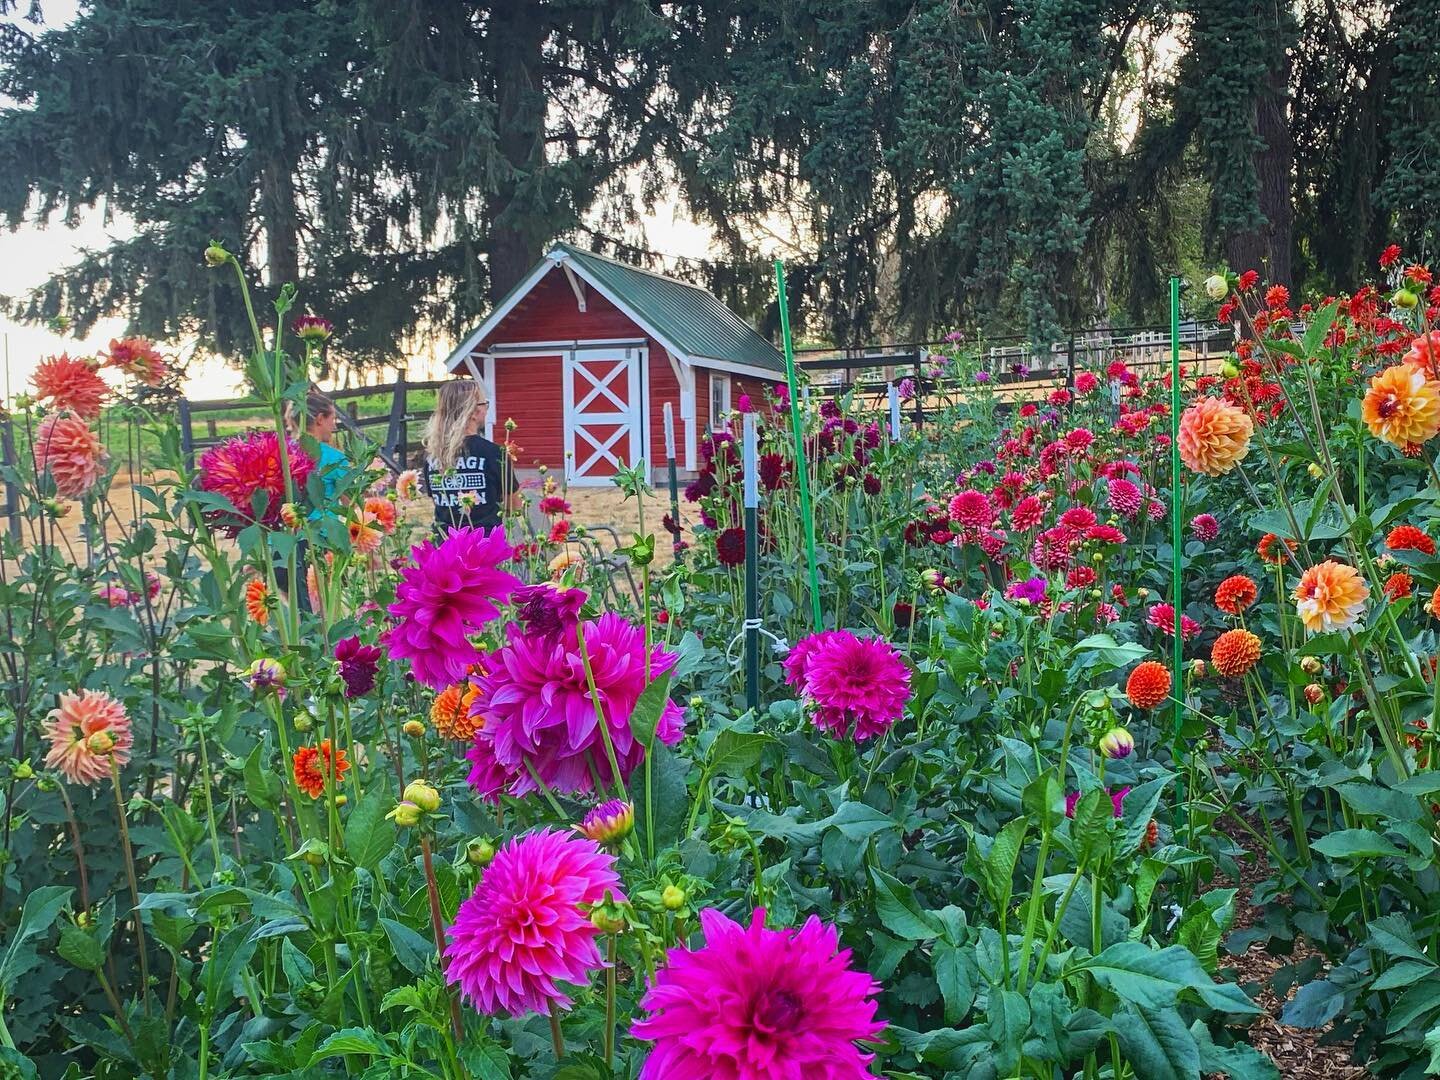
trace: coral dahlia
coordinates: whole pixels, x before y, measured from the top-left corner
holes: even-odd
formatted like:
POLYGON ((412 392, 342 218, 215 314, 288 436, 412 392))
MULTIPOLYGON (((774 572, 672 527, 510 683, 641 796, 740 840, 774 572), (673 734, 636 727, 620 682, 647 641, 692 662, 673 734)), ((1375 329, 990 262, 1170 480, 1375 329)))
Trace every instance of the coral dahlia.
POLYGON ((1386 369, 1373 377, 1362 403, 1362 418, 1374 436, 1400 448, 1424 443, 1440 432, 1440 383, 1429 379, 1424 372, 1413 366, 1401 363, 1386 369))
POLYGON ((1256 551, 1261 560, 1272 565, 1280 565, 1287 559, 1287 550, 1292 553, 1298 547, 1295 541, 1287 538, 1283 540, 1274 533, 1265 533, 1257 544, 1256 551))
POLYGON ((1417 550, 1428 556, 1434 556, 1437 550, 1435 541, 1419 528, 1412 525, 1404 524, 1391 529, 1386 539, 1386 548, 1392 551, 1403 550, 1417 550))
POLYGON ((50 746, 45 759, 45 766, 59 770, 69 782, 90 785, 111 775, 112 764, 123 766, 128 760, 133 741, 131 722, 122 704, 105 692, 80 689, 77 693, 60 693, 58 707, 51 711, 43 726, 43 733, 50 746))
POLYGON ((104 448, 95 433, 79 418, 61 413, 46 416, 37 429, 33 446, 33 457, 37 476, 42 476, 48 471, 58 494, 68 498, 81 498, 91 490, 99 479, 104 460, 104 448))
POLYGON ((325 792, 327 777, 337 788, 350 767, 344 748, 332 750, 331 740, 325 739, 317 746, 302 746, 293 753, 293 773, 298 787, 313 799, 317 799, 325 792))
POLYGON ((649 1015, 632 1025, 633 1036, 656 1043, 640 1072, 640 1080, 859 1080, 870 1075, 871 1056, 854 1044, 877 1039, 885 1024, 875 1019, 877 984, 870 976, 852 968, 850 950, 840 949, 837 930, 812 916, 798 929, 767 930, 764 909, 756 909, 747 928, 713 908, 699 913, 705 944, 700 949, 672 948, 640 1003, 649 1015))
POLYGON ((1258 598, 1258 586, 1251 578, 1241 573, 1226 578, 1217 586, 1214 598, 1215 606, 1225 613, 1237 617, 1258 598))
POLYGON ((1168 669, 1162 663, 1152 660, 1142 662, 1133 669, 1127 679, 1125 692, 1128 700, 1136 708, 1146 710, 1152 709, 1167 700, 1172 684, 1172 677, 1168 669))
POLYGON ((85 420, 97 419, 109 392, 109 387, 96 371, 94 361, 62 355, 45 358, 37 366, 32 376, 37 398, 55 409, 68 411, 85 420))
POLYGON ((1245 411, 1219 398, 1202 397, 1186 409, 1180 420, 1178 445, 1181 458, 1192 471, 1208 475, 1221 475, 1230 471, 1246 456, 1253 433, 1253 422, 1245 411))
POLYGON ((481 655, 468 638, 499 614, 499 607, 522 582, 499 566, 515 554, 502 526, 489 532, 464 525, 451 530, 439 546, 428 540, 412 549, 413 566, 402 567, 396 600, 387 610, 399 622, 382 637, 393 659, 410 659, 416 680, 435 689, 460 680, 481 655))
POLYGON ((786 682, 815 706, 811 720, 820 728, 838 737, 849 736, 860 742, 885 732, 900 718, 910 697, 910 672, 892 645, 880 637, 859 637, 847 630, 814 633, 800 640, 785 659, 786 682))
POLYGON ((1227 631, 1219 636, 1212 646, 1211 663, 1221 675, 1232 678, 1243 676, 1258 662, 1262 654, 1261 640, 1248 630, 1238 628, 1227 631))
POLYGON ((245 590, 245 607, 248 615, 252 621, 261 626, 265 626, 268 622, 269 614, 269 596, 266 583, 262 578, 254 577, 247 582, 245 590))
POLYGON ((592 923, 587 909, 606 900, 625 901, 614 859, 590 839, 550 828, 516 838, 502 847, 484 872, 475 890, 460 906, 453 924, 446 930, 445 977, 478 1012, 487 1015, 503 1012, 516 1016, 568 1007, 572 1002, 562 984, 584 986, 603 962, 596 940, 600 932, 592 923))
POLYGON ((150 387, 159 386, 164 380, 167 368, 164 358, 151 341, 139 336, 111 340, 108 353, 104 355, 105 366, 119 370, 150 387))
POLYGON ((1307 630, 1311 632, 1342 630, 1352 627, 1363 614, 1370 590, 1360 573, 1353 567, 1331 560, 1327 560, 1306 570, 1293 594, 1299 614, 1307 630))

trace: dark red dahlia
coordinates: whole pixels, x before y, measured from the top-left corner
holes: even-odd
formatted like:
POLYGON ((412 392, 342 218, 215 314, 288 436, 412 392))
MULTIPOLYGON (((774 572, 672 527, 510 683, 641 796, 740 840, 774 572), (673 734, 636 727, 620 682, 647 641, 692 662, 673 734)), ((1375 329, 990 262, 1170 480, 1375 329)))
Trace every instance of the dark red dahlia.
POLYGON ((719 533, 716 540, 717 557, 722 565, 729 566, 738 566, 744 563, 746 551, 746 538, 745 529, 738 527, 732 527, 724 530, 719 533))

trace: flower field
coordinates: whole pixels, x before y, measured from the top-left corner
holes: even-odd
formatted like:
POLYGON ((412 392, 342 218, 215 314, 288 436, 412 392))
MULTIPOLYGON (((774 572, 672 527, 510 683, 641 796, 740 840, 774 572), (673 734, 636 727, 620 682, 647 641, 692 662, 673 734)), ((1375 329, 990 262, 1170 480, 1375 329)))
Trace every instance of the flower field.
MULTIPOLYGON (((330 327, 281 291, 246 372, 274 422, 221 443, 188 468, 172 421, 136 405, 134 389, 164 377, 164 349, 130 338, 96 359, 47 359, 12 416, 30 450, 11 478, 22 490, 22 528, 0 561, 5 809, 0 908, 0 1075, 22 1078, 414 1077, 441 1080, 765 1080, 1281 1077, 1272 1034, 1329 1045, 1360 1074, 1415 1078, 1440 1072, 1440 779, 1431 757, 1440 720, 1439 295, 1426 269, 1389 250, 1372 287, 1303 304, 1249 272, 1205 281, 1200 305, 1241 330, 1235 355, 1213 370, 1140 375, 1118 360, 1032 401, 1005 401, 962 340, 930 357, 928 422, 896 428, 853 395, 738 395, 731 430, 707 436, 679 525, 635 469, 616 478, 640 529, 603 559, 556 478, 524 492, 546 530, 520 511, 500 529, 419 530, 417 479, 348 461, 327 501, 313 439, 284 434, 285 402, 300 402, 330 327), (156 480, 111 497, 117 462, 141 434, 162 450, 156 480)), ((247 288, 233 257, 210 248, 224 287, 247 288)))

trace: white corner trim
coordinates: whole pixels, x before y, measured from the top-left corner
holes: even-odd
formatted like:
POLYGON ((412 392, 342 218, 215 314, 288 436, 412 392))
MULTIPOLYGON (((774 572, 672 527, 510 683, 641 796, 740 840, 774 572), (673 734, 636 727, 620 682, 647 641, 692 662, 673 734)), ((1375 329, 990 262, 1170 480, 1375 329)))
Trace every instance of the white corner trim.
POLYGON ((705 357, 694 356, 687 359, 697 367, 715 370, 774 383, 782 383, 786 381, 785 371, 779 371, 705 357))
POLYGON ((447 358, 444 366, 452 373, 479 344, 533 289, 558 263, 551 254, 540 262, 531 272, 479 326, 467 336, 447 358))

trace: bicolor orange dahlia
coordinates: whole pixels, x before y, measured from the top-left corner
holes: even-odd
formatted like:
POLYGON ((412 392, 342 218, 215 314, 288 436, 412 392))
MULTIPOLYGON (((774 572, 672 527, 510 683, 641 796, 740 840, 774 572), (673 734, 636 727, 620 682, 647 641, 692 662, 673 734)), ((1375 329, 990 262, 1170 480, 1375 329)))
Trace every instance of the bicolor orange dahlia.
POLYGON ((112 763, 121 767, 128 761, 133 739, 130 720, 122 704, 105 692, 82 690, 77 693, 60 693, 58 707, 51 711, 44 725, 44 735, 51 746, 44 761, 47 767, 58 769, 69 782, 90 785, 111 775, 112 763))
POLYGON ((138 336, 112 340, 105 358, 105 366, 118 369, 150 387, 159 386, 164 379, 166 372, 166 364, 163 357, 150 340, 138 336))
POLYGON ((1286 559, 1286 547, 1291 552, 1296 551, 1297 545, 1295 541, 1287 538, 1283 540, 1274 533, 1265 533, 1257 544, 1256 551, 1261 560, 1272 565, 1281 565, 1286 559), (1284 548, 1280 547, 1283 542, 1284 548))
POLYGON ((1421 371, 1429 378, 1440 377, 1440 330, 1432 330, 1426 334, 1418 336, 1413 339, 1409 349, 1403 357, 1402 362, 1421 371))
POLYGON ((1238 628, 1227 631, 1219 636, 1212 646, 1211 663, 1221 675, 1232 678, 1241 677, 1258 662, 1262 654, 1261 640, 1248 630, 1238 628))
POLYGON ((478 692, 472 684, 466 681, 448 686, 436 698, 431 707, 430 716, 432 724, 442 737, 460 742, 471 742, 477 729, 483 726, 483 718, 471 715, 470 708, 478 692))
POLYGON ((1385 596, 1392 602, 1411 596, 1414 588, 1414 579, 1407 573, 1403 571, 1397 571, 1389 576, 1385 582, 1383 588, 1385 596))
POLYGON ((1237 617, 1258 598, 1258 587, 1252 579, 1242 574, 1237 574, 1224 579, 1216 589, 1214 600, 1215 604, 1222 612, 1237 617))
POLYGON ((295 751, 293 757, 294 776, 298 787, 313 799, 317 799, 325 792, 327 777, 334 786, 338 787, 350 766, 344 748, 332 750, 330 739, 325 739, 317 746, 304 746, 295 751))
POLYGON ((1221 475, 1230 471, 1246 456, 1253 433, 1253 421, 1245 411, 1220 398, 1202 397, 1186 409, 1180 420, 1178 440, 1179 453, 1186 466, 1193 471, 1207 475, 1221 475))
POLYGON ((379 549, 384 540, 384 532, 376 526, 375 516, 367 510, 360 510, 348 524, 348 529, 351 546, 357 553, 366 554, 372 553, 379 549))
POLYGON ((57 409, 67 410, 84 419, 98 418, 110 388, 97 373, 95 363, 91 360, 61 355, 44 358, 37 366, 32 376, 37 398, 57 409))
POLYGON ((1429 379, 1424 372, 1413 366, 1401 363, 1386 369, 1373 377, 1362 403, 1362 417, 1374 436, 1399 448, 1425 443, 1440 432, 1440 383, 1429 379))
POLYGON ((37 476, 42 476, 48 471, 59 495, 69 498, 82 498, 98 482, 104 458, 104 449, 97 435, 79 417, 60 413, 53 413, 45 418, 37 429, 33 446, 33 457, 37 476))
POLYGON ((1412 525, 1405 524, 1392 528, 1386 539, 1386 546, 1390 551, 1407 550, 1417 550, 1428 556, 1434 556, 1437 550, 1435 541, 1419 528, 1412 525))
POLYGON ((250 579, 247 583, 245 591, 245 607, 250 619, 262 627, 267 624, 269 615, 268 600, 268 591, 265 581, 260 578, 256 577, 250 579))
POLYGON ((1309 632, 1342 630, 1353 626, 1362 614, 1369 596, 1369 589, 1359 571, 1352 567, 1333 560, 1327 560, 1306 570, 1293 594, 1299 616, 1309 632))
POLYGON ((1126 697, 1135 708, 1148 710, 1155 708, 1166 700, 1169 695, 1172 684, 1172 678, 1168 669, 1158 661, 1148 660, 1139 664, 1131 671, 1126 684, 1126 697))
POLYGON ((371 496, 365 499, 363 506, 364 511, 372 516, 376 524, 387 534, 394 531, 397 520, 397 511, 394 501, 386 497, 380 496, 371 496))

